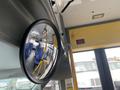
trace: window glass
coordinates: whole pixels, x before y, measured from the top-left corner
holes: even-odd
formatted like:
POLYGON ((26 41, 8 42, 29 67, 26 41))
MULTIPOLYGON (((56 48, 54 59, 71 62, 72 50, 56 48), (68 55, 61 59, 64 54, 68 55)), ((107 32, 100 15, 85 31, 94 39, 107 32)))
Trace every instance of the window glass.
POLYGON ((8 79, 1 79, 0 82, 0 90, 41 90, 41 89, 40 85, 35 84, 30 81, 26 78, 12 78, 8 79))
POLYGON ((120 47, 115 48, 105 49, 106 54, 109 66, 112 78, 113 81, 115 86, 116 90, 120 90, 120 47))
POLYGON ((76 74, 77 78, 78 86, 80 90, 102 90, 101 85, 100 79, 97 66, 95 56, 94 51, 86 51, 88 52, 83 52, 73 53, 73 55, 75 66, 76 74))
POLYGON ((59 83, 58 81, 52 80, 48 82, 46 86, 45 86, 43 90, 60 90, 59 83))

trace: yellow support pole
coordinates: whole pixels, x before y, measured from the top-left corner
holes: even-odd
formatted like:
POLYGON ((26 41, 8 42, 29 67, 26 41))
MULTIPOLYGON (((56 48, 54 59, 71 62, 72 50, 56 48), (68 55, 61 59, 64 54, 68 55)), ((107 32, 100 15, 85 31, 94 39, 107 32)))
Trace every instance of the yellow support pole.
POLYGON ((68 54, 69 58, 69 62, 72 76, 73 81, 72 79, 73 86, 73 90, 78 90, 78 86, 77 81, 75 67, 73 58, 72 49, 70 45, 69 48, 68 54))

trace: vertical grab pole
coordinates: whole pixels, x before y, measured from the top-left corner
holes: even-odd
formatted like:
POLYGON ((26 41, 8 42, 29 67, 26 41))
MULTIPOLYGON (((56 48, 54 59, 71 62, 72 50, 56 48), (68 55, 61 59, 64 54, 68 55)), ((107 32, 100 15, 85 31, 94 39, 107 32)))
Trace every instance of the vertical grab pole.
POLYGON ((96 59, 97 64, 100 76, 102 86, 103 90, 114 90, 114 85, 112 81, 113 81, 112 78, 109 68, 109 67, 107 59, 105 52, 105 50, 101 48, 102 49, 95 49, 95 53, 96 59))

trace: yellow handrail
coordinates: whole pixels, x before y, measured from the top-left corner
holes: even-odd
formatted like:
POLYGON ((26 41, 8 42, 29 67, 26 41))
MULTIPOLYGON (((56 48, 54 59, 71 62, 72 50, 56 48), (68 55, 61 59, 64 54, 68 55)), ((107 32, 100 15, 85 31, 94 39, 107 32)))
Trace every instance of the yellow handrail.
POLYGON ((44 45, 46 45, 43 51, 43 54, 41 59, 38 65, 34 70, 32 74, 34 74, 39 67, 40 67, 43 62, 42 60, 43 60, 47 46, 47 36, 48 36, 46 32, 46 44, 44 45))

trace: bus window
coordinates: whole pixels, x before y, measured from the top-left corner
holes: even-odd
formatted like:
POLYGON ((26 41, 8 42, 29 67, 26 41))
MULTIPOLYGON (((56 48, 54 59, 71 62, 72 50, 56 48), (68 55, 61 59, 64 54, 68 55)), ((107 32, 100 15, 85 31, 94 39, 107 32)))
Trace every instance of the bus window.
POLYGON ((44 90, 60 90, 59 82, 56 80, 50 80, 47 84, 43 89, 44 90))
POLYGON ((115 48, 105 49, 106 54, 109 65, 110 70, 113 82, 114 82, 114 87, 115 85, 116 90, 120 90, 120 47, 115 48))
POLYGON ((100 79, 97 66, 95 56, 94 51, 86 51, 88 52, 83 52, 73 53, 73 55, 75 66, 76 74, 77 78, 78 86, 80 90, 102 90, 100 79))

